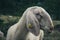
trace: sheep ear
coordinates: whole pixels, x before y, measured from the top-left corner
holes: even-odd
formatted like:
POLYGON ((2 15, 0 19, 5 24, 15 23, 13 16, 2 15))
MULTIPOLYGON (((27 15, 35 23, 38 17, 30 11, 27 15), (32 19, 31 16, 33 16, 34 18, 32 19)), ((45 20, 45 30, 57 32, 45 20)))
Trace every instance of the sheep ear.
POLYGON ((37 19, 33 13, 29 11, 26 16, 27 22, 27 27, 32 27, 33 24, 34 26, 38 24, 39 23, 37 19))
POLYGON ((32 19, 30 15, 28 13, 26 16, 26 23, 27 27, 32 27, 32 19))

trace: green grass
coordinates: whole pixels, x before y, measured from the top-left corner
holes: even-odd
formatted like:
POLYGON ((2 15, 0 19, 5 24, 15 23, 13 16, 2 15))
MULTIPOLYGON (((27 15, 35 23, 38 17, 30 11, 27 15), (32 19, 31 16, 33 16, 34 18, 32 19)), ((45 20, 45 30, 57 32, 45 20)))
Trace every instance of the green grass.
POLYGON ((17 16, 5 15, 1 15, 0 18, 1 19, 5 22, 2 23, 7 23, 15 21, 19 19, 19 17, 17 16))
POLYGON ((56 30, 54 30, 54 32, 48 35, 49 34, 45 34, 44 39, 45 40, 60 40, 60 32, 56 30))
POLYGON ((54 25, 60 25, 60 21, 56 20, 53 21, 54 25))

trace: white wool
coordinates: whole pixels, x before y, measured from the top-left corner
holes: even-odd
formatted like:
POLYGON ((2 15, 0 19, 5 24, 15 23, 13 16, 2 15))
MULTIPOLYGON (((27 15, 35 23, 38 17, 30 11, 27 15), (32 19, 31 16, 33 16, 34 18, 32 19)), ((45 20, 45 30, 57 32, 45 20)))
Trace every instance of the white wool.
POLYGON ((0 37, 4 37, 4 33, 0 31, 0 37))
POLYGON ((36 36, 30 32, 27 34, 26 40, 43 40, 44 36, 44 31, 42 30, 40 30, 40 32, 38 36, 36 36))
POLYGON ((3 40, 4 38, 4 34, 1 30, 0 32, 0 40, 3 40))

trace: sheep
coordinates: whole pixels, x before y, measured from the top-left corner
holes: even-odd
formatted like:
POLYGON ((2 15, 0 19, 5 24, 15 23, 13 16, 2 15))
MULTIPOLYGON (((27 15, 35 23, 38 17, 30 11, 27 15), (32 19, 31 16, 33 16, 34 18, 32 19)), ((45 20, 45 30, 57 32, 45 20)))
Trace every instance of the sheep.
POLYGON ((44 31, 42 30, 40 30, 40 32, 38 36, 36 36, 30 32, 27 34, 26 39, 27 40, 43 40, 44 36, 44 31))
POLYGON ((4 33, 0 31, 0 40, 3 40, 4 38, 4 33))
POLYGON ((38 36, 40 32, 40 29, 43 29, 47 31, 48 32, 52 32, 53 27, 53 23, 51 18, 49 14, 41 7, 35 6, 31 7, 30 7, 26 9, 26 10, 23 14, 19 21, 15 24, 13 25, 8 29, 7 36, 6 40, 25 40, 28 33, 30 32, 36 36, 38 36), (45 27, 43 27, 39 26, 41 25, 45 27))

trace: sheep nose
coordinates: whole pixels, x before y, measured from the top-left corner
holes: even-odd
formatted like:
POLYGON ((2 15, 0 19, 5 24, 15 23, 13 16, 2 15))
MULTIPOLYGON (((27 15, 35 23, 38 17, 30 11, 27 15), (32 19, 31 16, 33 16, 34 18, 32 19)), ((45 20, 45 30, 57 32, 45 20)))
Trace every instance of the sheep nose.
POLYGON ((51 27, 48 33, 52 33, 54 29, 55 28, 51 27))
POLYGON ((52 27, 50 27, 50 29, 47 33, 49 34, 53 32, 54 28, 52 27))
POLYGON ((51 32, 53 30, 55 29, 52 27, 50 27, 51 32))

